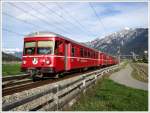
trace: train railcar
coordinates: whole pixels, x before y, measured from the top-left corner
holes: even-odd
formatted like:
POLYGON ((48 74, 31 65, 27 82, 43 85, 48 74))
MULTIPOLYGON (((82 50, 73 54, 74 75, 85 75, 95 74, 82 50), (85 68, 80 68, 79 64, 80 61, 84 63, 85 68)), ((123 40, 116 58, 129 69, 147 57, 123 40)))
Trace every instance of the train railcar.
POLYGON ((101 63, 102 67, 106 67, 108 64, 107 54, 102 52, 101 55, 102 58, 101 59, 102 62, 101 63))
POLYGON ((105 62, 106 58, 105 60, 105 54, 102 52, 100 52, 99 55, 100 56, 99 59, 99 64, 101 67, 105 66, 105 62))
POLYGON ((111 65, 115 65, 116 63, 115 64, 115 59, 116 58, 112 57, 111 65))
POLYGON ((113 57, 112 56, 108 56, 108 65, 113 65, 113 57))
POLYGON ((102 53, 96 50, 97 49, 90 48, 84 45, 74 41, 68 38, 66 38, 58 34, 49 32, 38 32, 27 35, 24 39, 24 47, 21 67, 23 71, 26 71, 30 73, 33 78, 37 77, 42 77, 47 75, 52 77, 56 76, 60 73, 67 71, 69 71, 75 69, 83 69, 85 70, 91 67, 106 66, 107 66, 107 55, 106 53, 102 53))

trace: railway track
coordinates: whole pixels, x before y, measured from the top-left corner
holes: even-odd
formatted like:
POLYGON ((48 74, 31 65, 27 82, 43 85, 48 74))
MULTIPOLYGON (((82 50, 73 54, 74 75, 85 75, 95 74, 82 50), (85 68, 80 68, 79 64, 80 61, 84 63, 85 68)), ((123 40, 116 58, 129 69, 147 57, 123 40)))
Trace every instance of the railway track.
MULTIPOLYGON (((47 104, 49 107, 49 109, 54 110, 63 108, 68 103, 77 96, 80 92, 84 91, 93 84, 94 85, 98 79, 100 79, 104 76, 109 72, 111 73, 113 69, 114 70, 119 69, 121 68, 116 65, 114 66, 113 66, 101 69, 94 70, 90 70, 83 73, 82 72, 82 76, 81 73, 68 74, 70 75, 59 79, 50 79, 44 80, 44 84, 48 83, 48 85, 42 87, 41 86, 42 90, 37 89, 39 88, 34 89, 39 91, 33 95, 28 95, 25 90, 25 92, 24 92, 20 93, 20 95, 10 95, 5 97, 4 95, 3 100, 3 105, 2 107, 3 111, 15 110, 16 111, 17 109, 25 111, 26 110, 31 111, 47 109, 47 104), (55 82, 57 82, 55 81, 60 81, 55 84, 49 84, 55 82), (69 78, 71 79, 62 81, 61 80, 69 78), (24 93, 22 98, 21 94, 24 93), (77 76, 78 77, 73 77, 73 76, 77 76), (34 104, 33 102, 34 100, 34 104)), ((32 82, 35 84, 39 86, 43 85, 40 80, 36 82, 32 82)), ((24 84, 24 86, 22 85, 23 88, 27 88, 27 90, 30 86, 32 88, 30 84, 28 88, 28 86, 24 84)), ((10 90, 9 88, 6 89, 10 90)))
POLYGON ((43 80, 41 80, 34 82, 30 79, 26 79, 30 77, 28 75, 26 76, 20 77, 22 76, 17 76, 5 78, 3 78, 5 82, 3 83, 2 88, 2 96, 5 96, 20 92, 26 90, 27 90, 38 87, 44 85, 52 83, 66 79, 76 76, 78 76, 84 73, 88 73, 93 71, 94 70, 90 70, 85 72, 80 73, 68 74, 67 75, 63 77, 58 79, 54 78, 50 78, 43 80), (22 80, 25 79, 27 80, 22 80))
POLYGON ((6 88, 19 85, 24 84, 31 83, 33 81, 29 79, 24 79, 26 80, 15 81, 11 81, 3 84, 2 87, 3 89, 6 88))
POLYGON ((20 80, 30 77, 30 75, 28 74, 20 74, 22 75, 10 76, 4 77, 2 78, 2 82, 6 82, 16 80, 20 80))
POLYGON ((21 84, 23 84, 33 81, 30 79, 30 75, 28 74, 20 74, 22 75, 11 76, 3 77, 2 80, 2 88, 10 87, 21 84))
MULTIPOLYGON (((43 85, 44 85, 57 82, 63 80, 73 77, 78 76, 82 74, 90 73, 91 72, 97 70, 98 70, 100 69, 97 69, 93 70, 89 70, 85 72, 69 74, 65 76, 58 79, 54 78, 56 79, 49 78, 44 80, 41 80, 34 82, 30 79, 26 79, 30 77, 28 75, 25 77, 26 76, 22 77, 18 76, 18 78, 16 77, 13 78, 13 76, 10 80, 10 78, 6 80, 6 78, 4 78, 4 81, 6 82, 7 80, 7 83, 4 83, 3 82, 2 89, 2 96, 13 95, 11 94, 17 93, 22 91, 27 90, 34 88, 39 87, 43 85), (14 80, 18 80, 19 81, 14 81, 14 80), (23 79, 24 77, 24 81, 23 79)), ((105 68, 101 68, 104 69, 105 71, 105 68)))

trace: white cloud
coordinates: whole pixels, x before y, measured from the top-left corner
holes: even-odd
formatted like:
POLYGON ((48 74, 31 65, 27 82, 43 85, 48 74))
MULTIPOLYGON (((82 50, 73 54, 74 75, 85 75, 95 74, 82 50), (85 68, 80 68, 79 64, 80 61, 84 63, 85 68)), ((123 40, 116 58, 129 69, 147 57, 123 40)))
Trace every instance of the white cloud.
MULTIPOLYGON (((86 2, 62 2, 58 3, 64 8, 60 9, 55 3, 48 2, 42 3, 45 4, 50 9, 41 6, 39 3, 25 3, 19 2, 21 3, 14 3, 16 2, 12 3, 19 7, 36 16, 33 17, 28 14, 24 13, 11 5, 4 2, 3 11, 8 13, 12 15, 21 20, 24 20, 42 27, 40 27, 34 28, 29 25, 17 22, 18 21, 10 21, 11 17, 6 17, 2 19, 6 20, 4 22, 3 27, 11 29, 13 31, 19 32, 24 34, 25 33, 30 33, 34 31, 45 31, 43 30, 59 33, 63 35, 73 39, 81 42, 93 40, 95 38, 104 35, 106 35, 105 32, 107 33, 115 32, 116 31, 125 28, 126 26, 131 28, 132 27, 147 27, 148 25, 148 16, 147 7, 146 3, 122 3, 121 4, 116 2, 112 3, 92 3, 96 10, 98 14, 100 14, 101 21, 105 27, 105 31, 102 25, 95 15, 93 11, 89 6, 90 5, 86 2), (41 18, 48 22, 48 23, 43 22, 38 18, 41 18), (56 15, 48 9, 55 11, 58 15, 56 15), (114 14, 110 14, 114 12, 114 11, 118 11, 118 12, 114 14), (32 10, 31 6, 37 10, 32 10), (67 13, 63 11, 67 9, 67 13), (82 26, 79 25, 79 23, 82 24, 82 26), (78 20, 79 22, 78 24, 77 22, 78 20), (109 7, 110 4, 111 7, 109 7), (65 17, 65 22, 64 20, 65 17)), ((6 36, 5 43, 7 43, 7 38, 6 36)))
MULTIPOLYGON (((127 26, 130 27, 148 27, 148 14, 145 12, 147 12, 146 10, 148 9, 144 8, 140 8, 140 9, 133 10, 128 12, 126 12, 110 17, 105 17, 105 18, 101 20, 105 26, 107 31, 109 32, 109 29, 115 30, 117 29, 119 29, 117 30, 122 29, 127 26)), ((91 27, 92 31, 93 31, 97 32, 103 29, 101 28, 103 27, 97 27, 99 26, 103 26, 99 24, 98 25, 93 25, 92 29, 91 27)), ((96 22, 94 23, 96 24, 96 22)))

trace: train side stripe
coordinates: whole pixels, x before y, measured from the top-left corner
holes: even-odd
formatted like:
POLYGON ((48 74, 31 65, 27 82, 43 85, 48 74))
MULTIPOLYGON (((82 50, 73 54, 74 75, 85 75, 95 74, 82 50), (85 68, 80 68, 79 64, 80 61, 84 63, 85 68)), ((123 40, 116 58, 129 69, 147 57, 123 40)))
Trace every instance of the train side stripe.
MULTIPOLYGON (((73 58, 86 59, 97 60, 101 60, 99 59, 88 58, 76 57, 66 57, 69 58, 73 58)), ((23 58, 32 57, 30 58, 35 57, 44 57, 42 56, 23 56, 23 58)), ((56 56, 50 55, 52 56, 44 56, 47 57, 63 57, 64 58, 66 56, 56 56)), ((102 58, 102 60, 103 60, 103 59, 102 58)))

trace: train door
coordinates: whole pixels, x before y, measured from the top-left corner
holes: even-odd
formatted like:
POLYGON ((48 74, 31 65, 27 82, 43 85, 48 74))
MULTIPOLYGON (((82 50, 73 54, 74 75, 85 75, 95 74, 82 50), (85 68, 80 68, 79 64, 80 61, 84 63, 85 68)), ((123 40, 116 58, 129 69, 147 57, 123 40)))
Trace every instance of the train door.
POLYGON ((64 45, 64 41, 59 39, 58 38, 55 42, 55 47, 54 52, 55 56, 56 54, 55 61, 56 72, 63 71, 64 71, 64 56, 65 52, 64 49, 65 51, 64 47, 65 49, 64 45))
POLYGON ((65 59, 64 63, 65 71, 69 71, 71 67, 70 65, 70 61, 71 51, 71 44, 68 42, 66 42, 65 45, 65 56, 64 61, 65 59))
POLYGON ((100 52, 98 52, 98 56, 97 60, 98 58, 97 62, 97 66, 100 66, 101 58, 100 60, 101 56, 100 58, 100 52))

